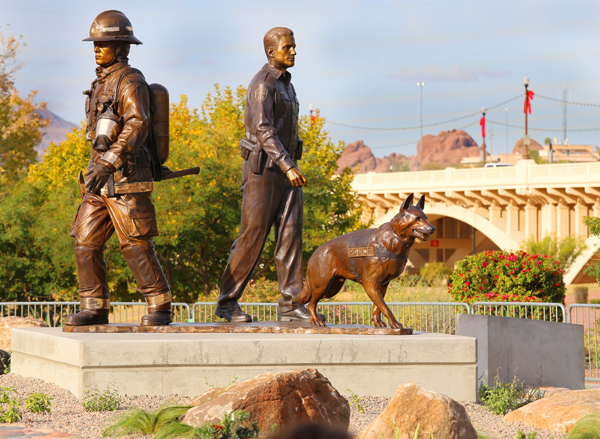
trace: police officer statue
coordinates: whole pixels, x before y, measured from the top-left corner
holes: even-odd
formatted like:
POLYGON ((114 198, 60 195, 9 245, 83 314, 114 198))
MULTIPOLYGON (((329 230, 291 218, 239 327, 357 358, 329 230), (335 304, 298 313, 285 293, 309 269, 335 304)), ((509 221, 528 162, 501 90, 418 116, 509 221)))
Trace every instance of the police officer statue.
POLYGON ((76 239, 75 252, 79 278, 80 312, 67 316, 65 325, 78 326, 108 323, 110 298, 106 275, 106 265, 103 254, 106 242, 115 231, 122 253, 148 305, 148 315, 142 316, 141 325, 168 325, 171 321, 171 298, 170 289, 154 251, 152 237, 158 235, 155 212, 151 197, 153 185, 150 144, 150 101, 149 88, 141 72, 128 65, 129 44, 143 44, 134 36, 130 20, 121 11, 109 10, 98 15, 91 26, 90 36, 83 41, 93 41, 96 63, 96 78, 86 96, 86 139, 91 142, 91 154, 82 190, 83 200, 78 210, 71 234, 76 239))
POLYGON ((283 298, 279 300, 278 319, 284 321, 310 321, 310 316, 304 306, 293 303, 293 297, 302 291, 302 258, 303 188, 308 182, 296 163, 302 156, 302 141, 298 137, 298 119, 299 105, 288 69, 295 65, 296 46, 293 32, 288 28, 277 27, 268 31, 264 38, 264 48, 268 61, 254 77, 248 88, 244 119, 246 136, 240 143, 243 160, 242 183, 243 198, 239 236, 232 246, 229 259, 221 282, 216 315, 231 322, 251 322, 251 316, 243 312, 238 303, 259 259, 272 226, 275 225, 275 260, 280 291, 283 298))

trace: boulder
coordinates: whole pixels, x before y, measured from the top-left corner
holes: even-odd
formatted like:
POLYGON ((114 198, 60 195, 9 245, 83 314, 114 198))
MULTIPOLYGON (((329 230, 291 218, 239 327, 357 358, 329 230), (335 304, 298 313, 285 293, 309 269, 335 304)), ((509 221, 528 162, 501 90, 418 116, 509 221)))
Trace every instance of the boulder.
POLYGON ((322 374, 314 369, 305 369, 278 373, 266 373, 249 380, 222 388, 212 389, 193 399, 191 404, 195 406, 186 413, 181 422, 194 426, 222 419, 224 412, 243 410, 250 414, 250 421, 256 421, 261 431, 267 434, 275 423, 279 428, 292 424, 304 422, 311 422, 328 425, 348 427, 350 416, 349 404, 322 374))
POLYGON ((5 371, 9 369, 10 365, 11 355, 8 351, 0 350, 0 375, 4 375, 5 371))
POLYGON ((32 327, 48 327, 48 325, 42 320, 37 319, 12 316, 8 317, 4 317, 0 318, 0 349, 5 350, 11 350, 11 328, 32 327))
POLYGON ((434 438, 455 439, 477 439, 477 433, 472 425, 465 409, 460 403, 444 395, 426 390, 412 383, 407 383, 399 386, 387 407, 356 439, 413 439, 417 427, 419 427, 419 437, 430 438, 433 433, 434 438))
POLYGON ((580 419, 589 414, 596 414, 600 415, 600 389, 595 389, 591 390, 579 390, 556 393, 526 405, 507 414, 504 418, 506 422, 522 422, 531 426, 559 432, 568 433, 572 430, 574 424, 580 419))

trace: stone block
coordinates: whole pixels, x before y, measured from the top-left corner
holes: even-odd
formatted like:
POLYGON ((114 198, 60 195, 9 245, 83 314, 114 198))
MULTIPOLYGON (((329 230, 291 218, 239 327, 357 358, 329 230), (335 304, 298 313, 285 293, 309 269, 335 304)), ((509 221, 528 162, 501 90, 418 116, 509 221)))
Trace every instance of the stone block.
POLYGON ((492 384, 496 373, 503 382, 511 382, 515 376, 527 385, 541 387, 541 386, 564 387, 571 389, 583 389, 585 381, 584 341, 582 325, 505 317, 461 314, 457 320, 456 335, 477 337, 477 376, 484 384, 492 384))

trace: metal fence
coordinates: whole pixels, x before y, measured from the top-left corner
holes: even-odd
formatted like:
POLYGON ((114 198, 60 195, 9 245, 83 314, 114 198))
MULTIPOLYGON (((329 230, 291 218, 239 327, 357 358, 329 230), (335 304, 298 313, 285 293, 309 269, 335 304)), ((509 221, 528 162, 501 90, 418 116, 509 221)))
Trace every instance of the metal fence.
MULTIPOLYGON (((470 310, 469 305, 462 303, 440 302, 392 302, 388 303, 394 315, 402 325, 420 331, 453 334, 455 329, 457 314, 468 314, 470 310)), ((328 323, 339 324, 370 325, 373 308, 373 302, 326 302, 318 304, 317 311, 324 314, 328 323)), ((277 321, 277 303, 240 303, 242 310, 252 316, 253 320, 266 321, 277 321)), ((193 322, 214 322, 222 320, 214 315, 216 302, 197 302, 191 306, 193 322)))
POLYGON ((471 313, 474 314, 522 318, 568 323, 568 318, 565 306, 559 303, 547 303, 507 302, 474 302, 471 306, 471 313))
MULTIPOLYGON (((17 316, 37 319, 45 321, 51 327, 59 327, 63 325, 64 318, 69 314, 75 313, 79 311, 80 302, 0 302, 0 317, 17 316)), ((142 315, 147 314, 147 305, 143 302, 111 302, 111 308, 109 318, 109 323, 138 323, 142 315)), ((173 317, 173 321, 178 323, 190 321, 192 315, 190 307, 187 303, 172 303, 173 317)))
POLYGON ((600 305, 580 304, 574 304, 569 306, 568 313, 569 323, 584 325, 584 346, 586 369, 586 381, 600 381, 599 348, 598 332, 600 328, 600 305))

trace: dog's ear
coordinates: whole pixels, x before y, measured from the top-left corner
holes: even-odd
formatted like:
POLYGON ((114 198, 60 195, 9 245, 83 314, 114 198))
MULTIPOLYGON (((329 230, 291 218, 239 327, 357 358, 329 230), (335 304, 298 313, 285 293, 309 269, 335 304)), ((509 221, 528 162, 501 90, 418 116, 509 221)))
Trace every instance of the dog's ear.
POLYGON ((410 194, 407 198, 402 205, 400 209, 400 213, 402 213, 410 207, 412 206, 413 198, 414 198, 414 194, 410 194))
POLYGON ((417 201, 417 206, 422 210, 424 209, 425 201, 425 194, 423 194, 420 198, 418 202, 417 201))

